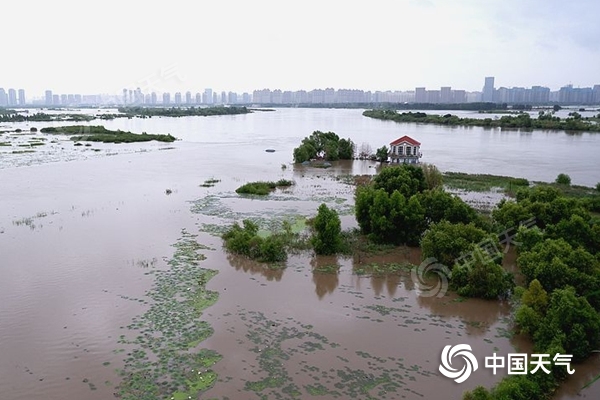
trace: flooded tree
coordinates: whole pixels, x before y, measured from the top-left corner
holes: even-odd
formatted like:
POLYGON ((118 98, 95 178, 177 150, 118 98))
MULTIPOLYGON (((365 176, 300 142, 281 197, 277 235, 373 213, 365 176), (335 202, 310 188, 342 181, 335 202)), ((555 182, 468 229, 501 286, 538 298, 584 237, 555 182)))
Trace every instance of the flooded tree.
POLYGON ((327 207, 324 203, 319 206, 317 215, 314 220, 314 234, 311 240, 314 249, 317 254, 323 255, 336 254, 340 249, 342 244, 341 227, 341 222, 337 212, 327 207))

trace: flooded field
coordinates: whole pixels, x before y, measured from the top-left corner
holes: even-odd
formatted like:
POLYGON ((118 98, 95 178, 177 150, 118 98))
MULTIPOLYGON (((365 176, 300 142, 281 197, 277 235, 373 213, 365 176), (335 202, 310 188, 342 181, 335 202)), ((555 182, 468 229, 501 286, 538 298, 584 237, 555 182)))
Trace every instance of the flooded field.
MULTIPOLYGON (((284 221, 313 216, 323 201, 340 212, 344 229, 357 226, 353 216, 353 188, 346 176, 376 173, 376 164, 368 162, 339 163, 326 170, 289 165, 291 148, 314 129, 333 129, 343 136, 347 109, 329 116, 326 110, 315 110, 299 129, 273 113, 212 119, 204 119, 199 130, 194 121, 158 119, 149 133, 171 133, 185 140, 171 144, 97 145, 104 149, 87 158, 85 146, 77 147, 72 156, 43 157, 25 167, 1 157, 0 236, 0 387, 3 399, 105 399, 134 393, 136 388, 156 385, 155 398, 170 398, 165 393, 188 399, 186 391, 174 392, 178 384, 192 383, 196 389, 215 384, 202 398, 236 399, 321 398, 434 399, 455 398, 478 385, 491 386, 503 376, 483 367, 484 357, 527 349, 528 342, 510 335, 510 304, 460 298, 452 294, 439 298, 422 296, 407 271, 381 276, 367 266, 422 261, 418 249, 403 248, 362 257, 314 257, 309 251, 291 255, 285 269, 275 269, 223 252, 219 232, 235 221, 250 218, 270 230, 284 221), (440 354, 446 344, 470 343, 481 367, 462 385, 439 374, 440 354), (234 189, 249 180, 293 179, 295 186, 277 190, 266 199, 238 196, 234 189), (247 132, 240 130, 238 122, 243 119, 247 132), (263 152, 272 146, 277 153, 263 152)), ((592 358, 565 383, 557 398, 598 397, 599 384, 579 390, 600 371, 600 359, 592 358)), ((106 127, 142 131, 134 126, 151 122, 136 119, 106 123, 106 127)), ((496 198, 491 195, 479 201, 489 202, 496 198)))

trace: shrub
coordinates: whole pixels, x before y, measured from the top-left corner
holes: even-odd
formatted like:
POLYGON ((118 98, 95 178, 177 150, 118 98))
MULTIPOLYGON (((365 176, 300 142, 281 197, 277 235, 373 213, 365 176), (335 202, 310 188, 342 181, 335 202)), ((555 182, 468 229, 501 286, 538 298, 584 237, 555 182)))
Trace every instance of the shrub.
POLYGON ((426 184, 428 189, 434 189, 442 186, 443 182, 443 178, 442 174, 435 165, 431 164, 422 164, 422 168, 425 179, 426 184))
POLYGON ((600 183, 599 181, 596 185, 596 189, 599 193, 600 191, 600 183))
POLYGON ((562 173, 558 175, 555 181, 557 184, 566 185, 570 185, 571 183, 571 179, 569 175, 562 173))
POLYGON ((222 237, 225 242, 226 249, 231 252, 264 262, 281 262, 286 260, 287 256, 285 248, 285 244, 281 237, 275 235, 264 238, 258 236, 258 226, 250 220, 243 220, 243 227, 236 223, 224 233, 222 237))

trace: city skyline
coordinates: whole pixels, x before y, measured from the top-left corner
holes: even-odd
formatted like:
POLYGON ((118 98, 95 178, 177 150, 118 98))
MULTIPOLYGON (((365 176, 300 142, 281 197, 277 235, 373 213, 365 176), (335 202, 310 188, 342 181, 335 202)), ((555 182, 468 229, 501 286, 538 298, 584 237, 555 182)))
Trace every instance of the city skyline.
POLYGON ((257 104, 314 104, 405 103, 454 104, 480 102, 501 104, 546 105, 551 103, 566 105, 585 105, 600 104, 600 84, 596 84, 592 87, 576 88, 571 85, 566 85, 555 91, 543 86, 519 87, 495 87, 495 76, 485 76, 482 90, 472 92, 447 86, 443 86, 438 89, 420 87, 407 91, 368 91, 353 89, 336 89, 332 88, 294 91, 283 91, 279 89, 260 89, 242 93, 215 90, 208 88, 194 93, 189 90, 183 92, 145 92, 140 88, 133 89, 123 88, 120 94, 103 94, 83 95, 79 93, 61 94, 46 89, 42 98, 36 97, 27 103, 25 91, 21 88, 17 91, 13 88, 6 90, 0 86, 0 107, 6 107, 30 105, 44 106, 63 106, 105 104, 140 105, 170 105, 257 104))
POLYGON ((11 18, 4 22, 5 31, 27 33, 27 37, 35 37, 34 48, 15 36, 2 49, 9 59, 0 66, 0 78, 5 86, 22 88, 29 93, 40 93, 49 88, 60 93, 116 93, 124 87, 160 92, 184 92, 189 88, 217 87, 240 93, 268 87, 292 91, 313 88, 352 88, 371 91, 406 90, 421 86, 437 88, 450 84, 468 91, 481 91, 481 76, 504 77, 496 86, 517 87, 543 85, 555 90, 568 84, 578 87, 592 87, 598 80, 600 50, 595 43, 600 34, 600 27, 595 20, 600 4, 590 0, 581 0, 576 4, 550 0, 542 5, 532 0, 512 0, 481 2, 473 0, 457 0, 451 3, 438 0, 377 0, 367 3, 355 2, 340 4, 308 0, 300 3, 259 0, 250 3, 233 0, 225 3, 215 2, 202 5, 202 13, 188 12, 188 3, 175 0, 168 5, 132 4, 110 0, 93 11, 93 20, 103 22, 97 27, 90 25, 90 14, 71 1, 59 0, 55 2, 36 2, 35 8, 19 2, 7 3, 6 15, 27 16, 26 30, 23 18, 11 18), (58 45, 57 37, 68 39, 69 46, 58 45))

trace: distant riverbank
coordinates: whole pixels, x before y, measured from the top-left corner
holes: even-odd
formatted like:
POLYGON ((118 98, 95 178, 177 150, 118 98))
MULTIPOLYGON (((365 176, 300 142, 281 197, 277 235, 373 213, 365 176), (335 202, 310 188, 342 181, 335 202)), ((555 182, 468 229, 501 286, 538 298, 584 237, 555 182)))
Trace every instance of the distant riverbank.
POLYGON ((540 112, 538 118, 532 118, 528 113, 524 113, 516 115, 506 115, 497 119, 487 118, 482 119, 474 118, 461 118, 455 115, 448 114, 442 115, 427 114, 422 112, 409 112, 399 113, 394 110, 374 110, 368 110, 363 112, 364 116, 376 119, 385 120, 389 120, 401 123, 415 123, 430 124, 452 126, 469 126, 509 128, 536 129, 570 131, 577 131, 600 132, 599 118, 585 118, 576 112, 570 113, 568 118, 563 119, 552 115, 551 113, 540 112))

